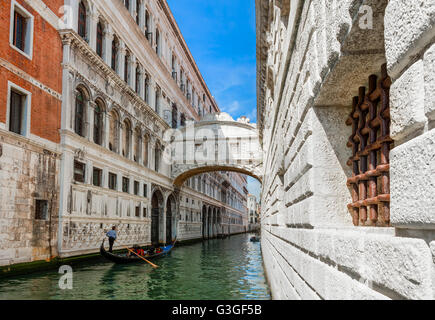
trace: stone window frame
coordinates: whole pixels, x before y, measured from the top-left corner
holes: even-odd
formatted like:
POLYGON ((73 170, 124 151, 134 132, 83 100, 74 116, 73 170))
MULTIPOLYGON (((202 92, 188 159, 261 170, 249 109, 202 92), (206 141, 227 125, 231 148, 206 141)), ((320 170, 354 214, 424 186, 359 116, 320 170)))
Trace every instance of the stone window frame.
POLYGON ((25 101, 23 104, 23 108, 24 108, 22 116, 22 122, 21 135, 28 138, 30 136, 31 114, 31 98, 32 94, 28 91, 8 80, 7 102, 6 117, 6 130, 10 132, 10 119, 11 97, 11 91, 14 91, 25 97, 25 101))
POLYGON ((11 0, 10 23, 10 47, 17 51, 23 55, 30 60, 34 59, 33 58, 33 49, 34 27, 34 16, 27 10, 15 0, 11 0), (14 30, 15 22, 14 24, 15 10, 27 19, 26 28, 26 37, 25 41, 26 47, 24 51, 20 49, 14 45, 14 30))
POLYGON ((50 210, 50 204, 48 200, 43 198, 34 198, 34 220, 41 221, 47 221, 50 210), (45 216, 42 218, 38 218, 38 202, 43 202, 45 206, 45 216))

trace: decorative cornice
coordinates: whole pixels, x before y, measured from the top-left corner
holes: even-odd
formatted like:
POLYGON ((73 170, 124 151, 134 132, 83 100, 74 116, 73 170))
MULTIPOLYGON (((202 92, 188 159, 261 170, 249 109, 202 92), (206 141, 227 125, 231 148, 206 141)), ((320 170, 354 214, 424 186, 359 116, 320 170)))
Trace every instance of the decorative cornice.
MULTIPOLYGON (((133 105, 137 107, 155 123, 159 123, 162 127, 162 131, 170 128, 168 124, 138 95, 134 91, 124 80, 120 78, 118 74, 104 62, 102 58, 95 53, 89 46, 87 42, 83 39, 72 29, 65 29, 59 31, 62 41, 69 43, 76 48, 89 60, 89 64, 99 69, 103 74, 107 80, 118 87, 119 91, 123 92, 129 98, 133 105)), ((71 65, 69 65, 69 68, 77 72, 71 65)))

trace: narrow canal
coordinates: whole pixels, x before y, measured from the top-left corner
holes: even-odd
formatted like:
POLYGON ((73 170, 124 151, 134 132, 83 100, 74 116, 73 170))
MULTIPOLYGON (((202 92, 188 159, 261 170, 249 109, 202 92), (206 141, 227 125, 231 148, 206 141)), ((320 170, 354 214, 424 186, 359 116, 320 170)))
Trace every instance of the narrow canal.
POLYGON ((231 300, 235 299, 248 300, 261 300, 270 299, 270 294, 264 276, 261 254, 260 243, 249 242, 250 234, 242 234, 223 239, 211 240, 186 246, 176 247, 168 256, 154 261, 160 268, 154 269, 145 262, 128 265, 118 265, 102 260, 98 260, 82 264, 73 268, 73 290, 63 290, 59 288, 59 280, 61 276, 56 270, 5 279, 0 279, 0 299, 67 299, 71 300, 80 299, 88 300, 99 299, 135 299, 139 300, 158 299, 184 299, 188 300, 195 299, 201 300, 214 299, 231 300))

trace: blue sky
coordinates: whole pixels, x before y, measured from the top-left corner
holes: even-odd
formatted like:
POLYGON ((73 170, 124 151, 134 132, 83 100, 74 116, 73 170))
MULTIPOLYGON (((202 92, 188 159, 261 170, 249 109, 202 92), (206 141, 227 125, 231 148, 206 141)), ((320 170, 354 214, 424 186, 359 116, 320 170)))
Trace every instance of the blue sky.
MULTIPOLYGON (((221 110, 228 113, 235 119, 243 115, 247 116, 254 124, 256 120, 256 47, 255 24, 255 12, 254 1, 250 0, 167 0, 173 14, 195 60, 212 94, 215 98, 221 110)), ((260 185, 255 179, 248 177, 248 190, 258 197, 260 190, 260 185)))

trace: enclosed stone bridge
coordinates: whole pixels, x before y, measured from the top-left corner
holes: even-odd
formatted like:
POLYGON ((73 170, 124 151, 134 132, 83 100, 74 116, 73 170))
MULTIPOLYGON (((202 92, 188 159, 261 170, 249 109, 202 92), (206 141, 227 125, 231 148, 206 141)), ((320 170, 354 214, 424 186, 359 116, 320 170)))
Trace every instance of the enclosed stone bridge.
POLYGON ((230 171, 242 173, 253 177, 261 182, 263 177, 263 153, 259 141, 258 131, 255 124, 249 123, 249 119, 242 117, 236 121, 227 113, 207 114, 200 122, 187 122, 186 126, 181 128, 168 130, 165 134, 164 139, 167 145, 164 155, 164 161, 170 161, 172 168, 171 173, 175 186, 180 187, 186 180, 195 175, 207 172, 220 171, 230 171))

